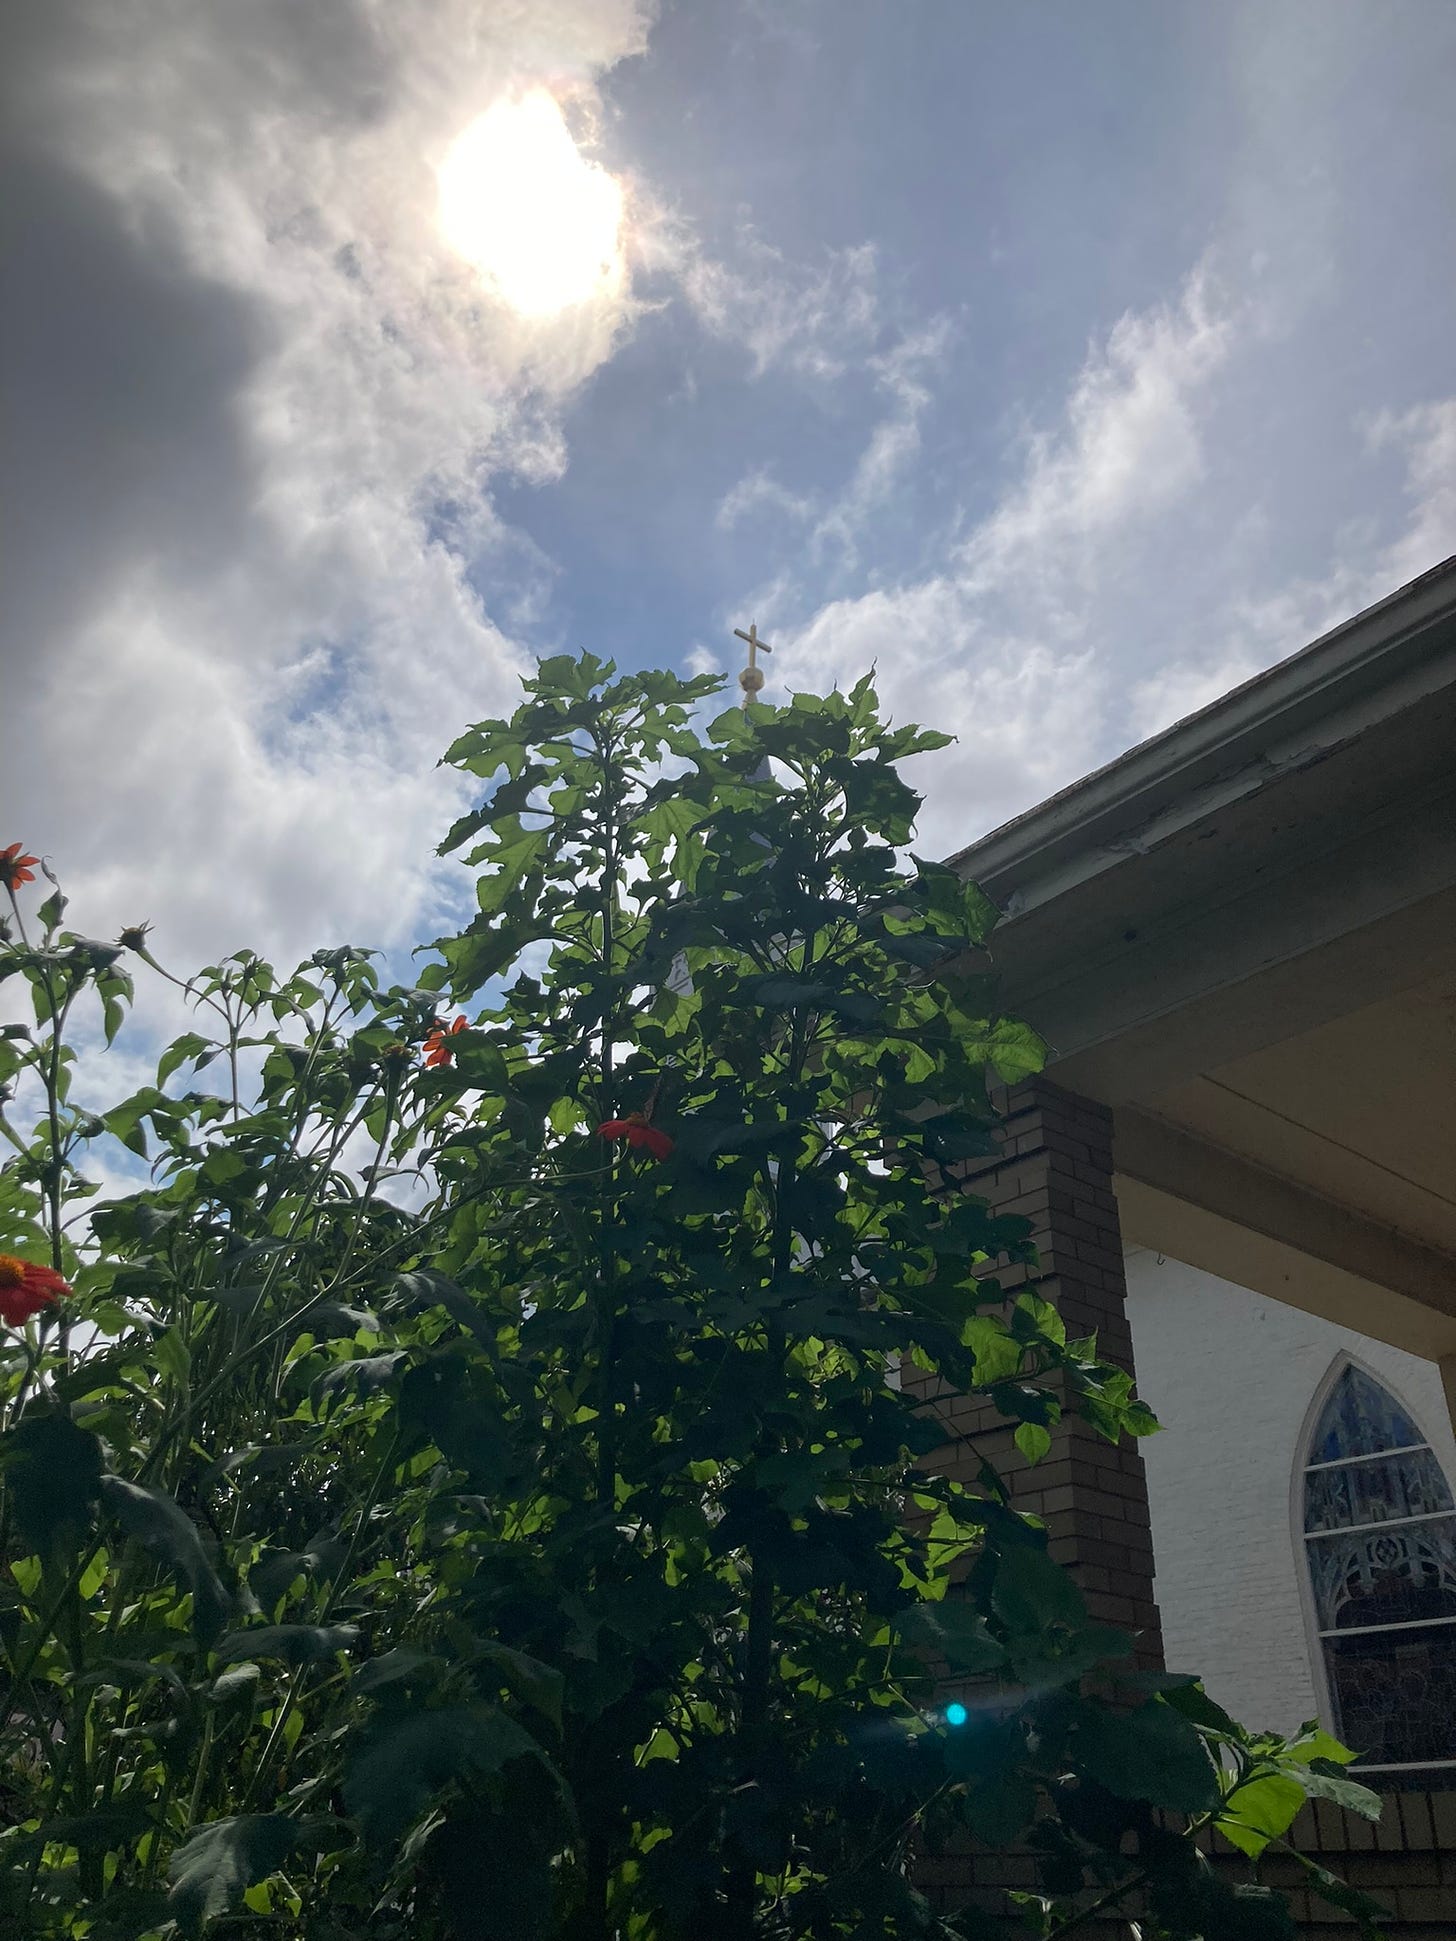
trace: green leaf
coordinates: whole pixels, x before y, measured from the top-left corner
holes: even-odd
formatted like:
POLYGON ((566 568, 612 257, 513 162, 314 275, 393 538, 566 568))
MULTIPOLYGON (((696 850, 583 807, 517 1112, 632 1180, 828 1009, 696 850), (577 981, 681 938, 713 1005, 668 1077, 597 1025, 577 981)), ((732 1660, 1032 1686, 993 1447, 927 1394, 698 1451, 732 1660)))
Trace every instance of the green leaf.
POLYGON ((1164 1685, 1162 1693, 1165 1702, 1195 1725, 1202 1726, 1223 1738, 1237 1742, 1245 1736, 1227 1712, 1210 1699, 1198 1680, 1187 1680, 1181 1683, 1164 1685))
POLYGON ((156 1337, 152 1344, 152 1352, 159 1367, 176 1382, 185 1395, 189 1385, 192 1358, 177 1327, 169 1327, 156 1337))
POLYGON ((136 1840, 151 1823, 150 1815, 141 1804, 123 1804, 45 1821, 32 1838, 44 1844, 61 1844, 74 1847, 79 1851, 93 1851, 125 1846, 136 1840))
POLYGON ((1311 1722, 1302 1727, 1298 1737, 1287 1744, 1284 1756, 1297 1763, 1306 1764, 1319 1760, 1340 1766, 1349 1765, 1357 1758, 1357 1754, 1315 1723, 1311 1722))
POLYGON ((1158 1698, 1131 1712, 1123 1714, 1101 1706, 1085 1706, 1076 1738, 1080 1766, 1109 1791, 1122 1798, 1144 1800, 1176 1812, 1191 1813, 1212 1810, 1220 1801, 1219 1778, 1196 1728, 1158 1698))
POLYGON ((1287 1831, 1306 1799, 1306 1788, 1297 1780, 1279 1773, 1268 1773, 1238 1785, 1215 1823, 1218 1831, 1231 1843, 1253 1858, 1257 1858, 1272 1839, 1280 1837, 1287 1831))
POLYGON ((235 1663, 220 1674, 207 1690, 206 1697, 211 1703, 226 1704, 250 1695, 258 1684, 260 1673, 258 1665, 251 1662, 235 1663))
POLYGON ((186 1033, 173 1040, 163 1053, 158 1064, 157 1081, 159 1086, 164 1086, 168 1078, 186 1061, 201 1059, 214 1048, 210 1040, 199 1034, 186 1033))
POLYGON ((993 1610, 1012 1633, 1040 1633, 1053 1624, 1079 1626, 1086 1620, 1086 1605, 1071 1575, 1043 1550, 1019 1544, 1004 1551, 997 1564, 991 1596, 993 1610))
POLYGON ((1043 1458, 1051 1447, 1052 1437, 1048 1429, 1037 1423, 1026 1421, 1019 1424, 1014 1434, 1015 1444, 1030 1464, 1035 1464, 1043 1458))
POLYGON ((547 1718, 560 1731, 563 1717, 564 1677, 559 1670, 528 1654, 496 1642, 481 1646, 481 1656, 500 1670, 507 1685, 527 1704, 547 1718))
POLYGON ((101 1445, 95 1434, 78 1427, 66 1414, 27 1415, 5 1439, 3 1447, 6 1480, 16 1528, 22 1540, 45 1560, 56 1561, 79 1547, 91 1522, 92 1509, 102 1487, 101 1445))
POLYGON ((1312 1859, 1293 1851, 1291 1856, 1305 1869, 1312 1891, 1328 1904, 1350 1914, 1353 1918, 1359 1933, 1367 1941, 1386 1941, 1387 1925, 1393 1918, 1391 1909, 1348 1883, 1312 1859))
POLYGON ((1006 1650, 989 1632, 984 1617, 968 1603, 958 1599, 928 1600, 912 1605, 894 1620, 903 1640, 924 1647, 945 1660, 952 1670, 968 1673, 990 1671, 1005 1664, 1006 1650))
POLYGON ((393 1684, 417 1680, 429 1683, 437 1682, 447 1668, 446 1661, 438 1656, 407 1646, 398 1646, 356 1668, 351 1679, 351 1689, 360 1694, 369 1694, 393 1684))
POLYGON ((989 1386, 1008 1379, 1019 1372, 1025 1351, 1024 1344, 1015 1340, 999 1317, 972 1314, 965 1319, 960 1331, 961 1341, 975 1356, 974 1380, 978 1386, 989 1386))
POLYGON ((296 1819, 280 1812, 223 1819, 201 1826, 173 1853, 169 1868, 169 1907, 182 1935, 199 1936, 210 1922, 234 1907, 247 1889, 263 1881, 282 1868, 299 1843, 303 1830, 296 1819))
POLYGON ((353 1358, 336 1364, 320 1375, 313 1385, 312 1392, 315 1398, 334 1397, 352 1390, 364 1396, 369 1396, 389 1387, 411 1359, 409 1351, 398 1349, 373 1356, 353 1358))
POLYGON ((368 1841, 394 1841, 415 1821, 442 1787, 454 1779, 482 1780, 518 1757, 545 1758, 541 1748, 521 1726, 497 1708, 478 1707, 384 1715, 367 1730, 344 1778, 344 1800, 368 1841))
POLYGON ((998 1018, 991 1026, 986 1042, 986 1054, 1003 1084, 1014 1087, 1043 1070, 1047 1057, 1047 1048, 1044 1040, 1028 1026, 1016 1020, 998 1018))
POLYGON ((354 1624, 312 1625, 298 1623, 251 1627, 230 1633, 220 1639, 215 1648, 219 1662, 226 1664, 238 1661, 279 1659, 294 1667, 332 1657, 339 1652, 349 1650, 357 1641, 360 1629, 354 1624))
POLYGON ((108 1047, 113 1043, 124 1020, 125 1006, 134 996, 134 986, 131 978, 127 973, 110 967, 96 977, 96 990, 102 1001, 104 1041, 108 1047))
POLYGON ((1297 1781, 1310 1796, 1321 1798, 1374 1822, 1382 1817, 1384 1803, 1381 1795, 1345 1776, 1307 1768, 1298 1775, 1297 1781))
POLYGON ((170 1496, 160 1489, 108 1475, 101 1479, 101 1491, 106 1507, 125 1531, 179 1578, 193 1595, 193 1628, 199 1644, 206 1648, 219 1636, 232 1607, 232 1600, 204 1551, 198 1529, 170 1496))

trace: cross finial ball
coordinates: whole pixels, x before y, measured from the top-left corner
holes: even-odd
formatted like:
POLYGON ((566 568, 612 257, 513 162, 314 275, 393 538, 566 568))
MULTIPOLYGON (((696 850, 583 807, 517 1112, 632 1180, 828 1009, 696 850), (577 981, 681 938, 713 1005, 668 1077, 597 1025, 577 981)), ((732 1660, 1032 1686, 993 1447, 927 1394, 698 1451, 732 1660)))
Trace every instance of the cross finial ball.
POLYGON ((740 687, 743 691, 745 707, 750 698, 761 690, 765 683, 765 676, 757 661, 758 652, 768 653, 773 652, 771 646, 759 638, 756 631, 756 622, 751 622, 748 630, 735 629, 735 637, 744 640, 748 647, 748 664, 740 673, 738 678, 740 687))

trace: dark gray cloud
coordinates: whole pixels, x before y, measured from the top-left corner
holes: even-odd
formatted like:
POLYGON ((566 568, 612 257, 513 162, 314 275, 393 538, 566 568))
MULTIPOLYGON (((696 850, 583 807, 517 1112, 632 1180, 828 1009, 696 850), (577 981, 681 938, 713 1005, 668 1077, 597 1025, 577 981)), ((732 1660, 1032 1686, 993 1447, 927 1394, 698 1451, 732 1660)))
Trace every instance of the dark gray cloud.
POLYGON ((548 476, 562 464, 561 403, 607 354, 630 316, 630 297, 528 332, 445 247, 435 223, 434 168, 455 135, 520 74, 552 73, 590 109, 595 78, 641 40, 633 0, 545 0, 538 6, 404 0, 384 10, 359 0, 107 0, 23 0, 5 11, 0 79, 5 138, 0 314, 3 737, 6 827, 55 859, 93 929, 151 912, 184 959, 253 941, 283 956, 340 934, 398 942, 427 924, 448 888, 426 861, 454 799, 434 760, 462 720, 508 703, 521 656, 494 619, 520 598, 489 496, 495 475, 548 476))
POLYGON ((106 192, 42 154, 0 150, 4 195, 0 224, 0 481, 0 662, 11 675, 58 652, 121 570, 143 560, 193 579, 223 568, 257 490, 258 466, 238 421, 238 393, 271 343, 268 322, 258 303, 189 269, 163 223, 132 229, 106 192))

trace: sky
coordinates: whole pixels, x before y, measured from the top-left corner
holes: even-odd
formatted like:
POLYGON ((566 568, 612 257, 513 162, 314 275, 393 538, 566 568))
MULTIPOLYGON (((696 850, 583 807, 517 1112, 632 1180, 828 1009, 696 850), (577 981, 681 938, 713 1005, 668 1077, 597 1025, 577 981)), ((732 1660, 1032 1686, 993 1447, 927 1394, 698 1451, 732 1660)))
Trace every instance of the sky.
POLYGON ((734 628, 754 619, 774 648, 766 696, 851 683, 873 665, 890 711, 958 735, 912 776, 928 795, 917 846, 946 854, 1283 656, 1456 550, 1456 8, 1447 0, 902 0, 249 0, 9 0, 0 37, 0 836, 48 856, 92 935, 151 917, 160 955, 184 968, 246 943, 283 962, 346 939, 402 953, 460 910, 462 872, 432 858, 462 786, 435 762, 465 722, 509 709, 535 656, 588 647, 625 665, 737 670, 734 628))

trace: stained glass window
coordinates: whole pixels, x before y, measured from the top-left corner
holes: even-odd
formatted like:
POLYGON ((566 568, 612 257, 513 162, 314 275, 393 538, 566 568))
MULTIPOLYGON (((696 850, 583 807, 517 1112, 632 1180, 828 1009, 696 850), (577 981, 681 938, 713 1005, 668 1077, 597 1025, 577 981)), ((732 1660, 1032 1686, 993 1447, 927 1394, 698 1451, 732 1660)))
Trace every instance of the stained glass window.
POLYGON ((1361 1765, 1372 1771, 1456 1765, 1456 1505, 1441 1466, 1411 1417, 1377 1381, 1349 1364, 1334 1384, 1311 1439, 1304 1479, 1304 1539, 1337 1734, 1361 1754, 1361 1765))

